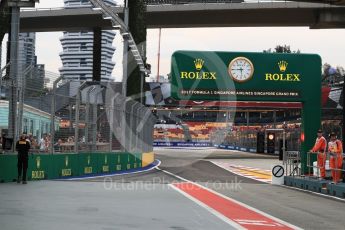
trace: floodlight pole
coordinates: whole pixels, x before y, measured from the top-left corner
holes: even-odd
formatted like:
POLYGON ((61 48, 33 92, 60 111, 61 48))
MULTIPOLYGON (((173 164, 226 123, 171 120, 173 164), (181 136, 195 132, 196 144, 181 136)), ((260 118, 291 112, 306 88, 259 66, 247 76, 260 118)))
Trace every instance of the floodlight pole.
POLYGON ((16 120, 17 116, 17 108, 18 90, 17 86, 18 82, 18 54, 19 32, 20 12, 20 8, 16 5, 11 6, 11 24, 9 37, 10 57, 11 64, 10 65, 10 88, 9 103, 8 126, 8 137, 13 138, 12 149, 14 152, 15 148, 14 143, 16 142, 17 138, 16 120))
POLYGON ((51 105, 51 112, 50 116, 51 124, 50 123, 51 127, 50 131, 51 135, 51 139, 50 148, 51 154, 54 154, 54 150, 55 134, 55 118, 56 100, 56 93, 57 85, 63 78, 63 76, 60 76, 54 81, 53 86, 52 92, 51 105))
POLYGON ((8 127, 8 137, 13 138, 12 147, 12 151, 15 151, 15 144, 17 136, 22 130, 17 130, 18 125, 17 124, 17 116, 18 86, 19 78, 20 78, 18 69, 19 65, 18 54, 19 32, 20 28, 20 7, 34 7, 36 2, 39 0, 22 1, 24 0, 11 0, 7 2, 10 8, 11 18, 11 22, 9 34, 10 69, 9 76, 10 81, 9 102, 8 127))
MULTIPOLYGON (((124 39, 123 56, 123 71, 122 90, 122 94, 125 98, 127 95, 127 88, 128 70, 128 46, 128 41, 125 37, 124 39)), ((125 0, 124 13, 124 23, 126 27, 127 28, 128 28, 129 22, 129 15, 128 0, 125 0)))
MULTIPOLYGON (((125 37, 124 39, 123 56, 123 71, 122 90, 122 94, 126 99, 127 94, 127 90, 128 70, 128 47, 129 49, 128 41, 125 37)), ((125 149, 126 143, 126 134, 125 130, 126 124, 126 110, 125 112, 126 107, 126 103, 123 103, 123 111, 121 123, 122 141, 122 151, 125 152, 126 148, 125 149)), ((129 15, 128 0, 125 0, 124 11, 124 23, 126 27, 127 28, 128 28, 129 22, 129 15)))

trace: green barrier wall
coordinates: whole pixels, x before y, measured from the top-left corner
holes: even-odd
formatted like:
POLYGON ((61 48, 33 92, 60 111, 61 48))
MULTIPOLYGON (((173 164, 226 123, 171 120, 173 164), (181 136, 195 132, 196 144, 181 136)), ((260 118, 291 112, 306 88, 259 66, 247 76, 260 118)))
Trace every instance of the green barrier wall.
MULTIPOLYGON (((84 153, 76 154, 70 153, 72 154, 34 154, 29 156, 29 163, 27 175, 28 175, 28 180, 35 180, 50 179, 65 178, 73 176, 84 176, 97 174, 110 173, 135 169, 142 167, 142 153, 136 153, 132 154, 128 153, 84 153)), ((15 181, 17 177, 17 154, 10 154, 8 155, 0 155, 0 182, 8 182, 15 181)))

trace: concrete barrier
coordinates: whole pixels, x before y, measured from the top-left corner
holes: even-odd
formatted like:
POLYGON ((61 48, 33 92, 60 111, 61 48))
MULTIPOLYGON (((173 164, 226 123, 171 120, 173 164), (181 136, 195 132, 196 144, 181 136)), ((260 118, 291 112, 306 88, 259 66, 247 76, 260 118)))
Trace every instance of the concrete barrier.
MULTIPOLYGON (((28 171, 27 175, 29 180, 54 179, 88 175, 104 174, 143 168, 153 163, 154 159, 154 153, 81 153, 77 154, 71 153, 69 154, 30 154, 29 159, 28 171)), ((0 182, 8 182, 15 181, 17 177, 17 154, 9 154, 7 155, 0 155, 0 182)))

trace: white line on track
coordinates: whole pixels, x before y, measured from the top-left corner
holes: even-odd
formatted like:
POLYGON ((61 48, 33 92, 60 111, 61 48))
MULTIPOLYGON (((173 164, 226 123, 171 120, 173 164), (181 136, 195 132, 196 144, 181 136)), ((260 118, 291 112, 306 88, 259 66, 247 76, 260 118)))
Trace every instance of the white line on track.
MULTIPOLYGON (((169 187, 173 189, 200 206, 204 208, 212 214, 224 221, 226 223, 233 227, 235 229, 244 230, 245 228, 228 218, 212 208, 200 201, 183 191, 177 188, 172 184, 169 184, 169 187)), ((164 172, 166 172, 165 170, 164 172)))
POLYGON ((345 202, 345 199, 329 195, 315 192, 314 191, 306 190, 290 186, 284 185, 277 185, 279 186, 290 189, 292 189, 303 192, 308 193, 309 193, 320 196, 327 198, 329 198, 340 201, 345 202))

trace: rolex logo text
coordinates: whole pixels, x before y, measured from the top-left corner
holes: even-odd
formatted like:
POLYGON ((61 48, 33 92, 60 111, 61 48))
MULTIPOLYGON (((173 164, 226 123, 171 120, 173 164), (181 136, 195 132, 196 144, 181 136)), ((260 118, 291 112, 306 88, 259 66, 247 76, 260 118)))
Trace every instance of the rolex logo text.
POLYGON ((296 73, 284 73, 287 71, 288 67, 288 62, 284 61, 279 61, 277 65, 278 65, 280 73, 266 73, 265 76, 265 80, 268 81, 282 81, 295 82, 299 82, 301 81, 301 77, 300 74, 296 73))
POLYGON ((211 72, 203 71, 203 69, 205 62, 203 59, 195 59, 194 62, 195 69, 196 71, 189 72, 185 71, 180 72, 180 75, 181 79, 201 80, 216 80, 217 78, 216 72, 211 72))

